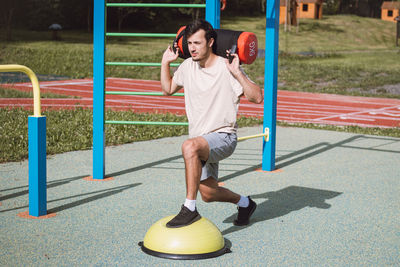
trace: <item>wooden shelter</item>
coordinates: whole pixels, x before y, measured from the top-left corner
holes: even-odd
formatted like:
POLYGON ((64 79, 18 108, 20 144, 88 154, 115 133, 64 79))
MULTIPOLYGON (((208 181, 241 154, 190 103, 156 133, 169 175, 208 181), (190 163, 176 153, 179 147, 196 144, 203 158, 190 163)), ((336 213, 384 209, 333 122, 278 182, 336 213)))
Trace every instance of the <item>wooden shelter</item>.
POLYGON ((285 20, 288 19, 288 24, 296 25, 296 19, 299 18, 322 19, 322 8, 323 0, 280 0, 280 24, 285 23, 285 20), (289 7, 289 10, 287 10, 286 5, 287 3, 289 7), (291 3, 295 1, 295 4, 291 3))
POLYGON ((297 10, 298 18, 300 18, 321 19, 323 14, 322 9, 323 0, 296 0, 298 1, 298 5, 297 10))
POLYGON ((382 3, 381 10, 381 19, 384 20, 395 22, 395 18, 400 15, 400 2, 386 1, 382 3))

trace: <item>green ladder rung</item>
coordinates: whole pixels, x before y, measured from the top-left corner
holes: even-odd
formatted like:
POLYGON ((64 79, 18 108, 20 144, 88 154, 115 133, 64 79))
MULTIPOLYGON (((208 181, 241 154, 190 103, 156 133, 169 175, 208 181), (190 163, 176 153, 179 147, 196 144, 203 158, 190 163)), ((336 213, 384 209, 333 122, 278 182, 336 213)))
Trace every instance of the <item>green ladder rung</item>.
MULTIPOLYGON (((105 91, 105 94, 110 95, 131 95, 148 96, 166 96, 161 92, 135 92, 117 91, 105 91)), ((175 96, 184 96, 184 93, 176 93, 172 95, 175 96)))
POLYGON ((145 121, 118 121, 106 120, 105 123, 108 124, 120 124, 139 125, 156 125, 161 126, 159 125, 166 126, 188 126, 188 122, 163 122, 145 121))
POLYGON ((181 8, 185 7, 192 8, 205 8, 206 6, 206 4, 184 4, 164 3, 107 3, 106 6, 109 7, 168 7, 181 8))
MULTIPOLYGON (((150 66, 161 67, 161 63, 142 62, 141 62, 105 62, 105 65, 108 66, 150 66)), ((181 64, 177 63, 171 63, 170 66, 175 67, 179 66, 181 64)))
POLYGON ((110 32, 106 33, 106 36, 117 37, 176 37, 176 34, 172 33, 115 33, 110 32))

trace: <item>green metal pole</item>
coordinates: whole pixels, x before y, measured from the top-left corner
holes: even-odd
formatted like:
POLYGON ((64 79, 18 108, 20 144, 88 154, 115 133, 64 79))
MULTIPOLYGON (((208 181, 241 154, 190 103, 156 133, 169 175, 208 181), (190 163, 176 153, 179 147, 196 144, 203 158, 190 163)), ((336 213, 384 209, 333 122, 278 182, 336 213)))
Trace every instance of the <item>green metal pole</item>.
MULTIPOLYGON (((161 63, 142 62, 105 62, 106 66, 148 66, 161 67, 161 63)), ((181 64, 177 63, 171 63, 170 66, 175 67, 179 66, 181 64)))
POLYGON ((107 3, 106 6, 109 7, 159 7, 178 8, 182 8, 186 7, 191 8, 205 8, 206 6, 206 4, 180 4, 154 3, 107 3))
POLYGON ((176 37, 176 33, 106 33, 106 36, 115 37, 169 37, 176 37))
POLYGON ((120 124, 139 125, 148 125, 161 126, 159 125, 166 126, 188 126, 188 122, 165 122, 147 121, 116 121, 108 120, 104 122, 107 124, 120 124))
MULTIPOLYGON (((105 93, 108 95, 131 95, 148 96, 163 96, 165 95, 161 92, 135 92, 117 91, 106 91, 105 93)), ((184 96, 184 93, 176 93, 172 95, 175 96, 184 96)))

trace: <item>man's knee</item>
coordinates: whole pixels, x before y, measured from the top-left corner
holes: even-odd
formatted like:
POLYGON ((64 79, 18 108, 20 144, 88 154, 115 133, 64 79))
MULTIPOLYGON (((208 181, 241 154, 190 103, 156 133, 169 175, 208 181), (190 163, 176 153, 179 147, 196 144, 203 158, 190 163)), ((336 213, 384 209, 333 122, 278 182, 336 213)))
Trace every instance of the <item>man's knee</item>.
POLYGON ((194 140, 190 139, 185 141, 184 142, 182 145, 182 154, 184 158, 189 158, 193 157, 198 154, 198 147, 195 142, 194 140))
POLYGON ((192 138, 194 139, 189 139, 184 141, 182 145, 182 153, 183 157, 187 159, 189 158, 198 157, 202 158, 206 157, 205 152, 205 150, 208 150, 208 146, 207 148, 208 143, 206 141, 199 138, 192 138))

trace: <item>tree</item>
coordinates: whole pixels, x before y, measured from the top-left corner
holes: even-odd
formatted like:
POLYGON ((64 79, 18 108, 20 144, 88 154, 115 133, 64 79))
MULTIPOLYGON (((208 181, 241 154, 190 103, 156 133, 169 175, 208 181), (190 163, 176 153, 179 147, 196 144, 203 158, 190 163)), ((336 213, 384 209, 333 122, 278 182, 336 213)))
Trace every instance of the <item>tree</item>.
POLYGON ((380 8, 384 0, 328 0, 328 7, 331 6, 335 6, 337 7, 336 12, 336 14, 355 14, 360 16, 379 17, 380 17, 380 8))
POLYGON ((13 20, 17 12, 17 8, 19 5, 21 1, 19 0, 3 0, 2 3, 2 9, 1 16, 2 20, 0 21, 3 26, 4 24, 5 30, 5 39, 8 41, 12 40, 12 32, 13 20))
POLYGON ((92 28, 93 15, 93 0, 62 0, 60 4, 60 8, 61 18, 60 24, 62 24, 63 28, 70 28, 77 29, 75 28, 86 29, 90 32, 92 28))
MULTIPOLYGON (((297 25, 297 5, 298 7, 296 0, 286 0, 286 4, 285 25, 285 31, 288 24, 291 25, 297 25)), ((290 26, 289 29, 290 31, 290 26)))
MULTIPOLYGON (((190 15, 192 18, 192 20, 199 19, 201 10, 198 8, 178 8, 179 12, 185 15, 190 15)), ((187 3, 192 4, 203 4, 204 2, 204 0, 191 0, 187 3)))
POLYGON ((64 18, 62 12, 61 13, 62 7, 62 0, 29 0, 24 4, 24 8, 29 11, 27 15, 28 17, 28 23, 30 29, 35 30, 47 30, 50 25, 54 23, 57 23, 63 26, 62 24, 64 18))
MULTIPOLYGON (((117 25, 117 31, 120 32, 122 31, 122 27, 124 22, 129 18, 147 18, 151 19, 155 17, 156 13, 153 8, 145 8, 141 7, 137 8, 133 7, 114 7, 112 8, 107 10, 107 20, 110 21, 115 21, 117 25)), ((132 0, 110 0, 109 3, 132 3, 132 0)), ((145 1, 140 0, 139 1, 135 1, 135 3, 142 3, 145 1)))

